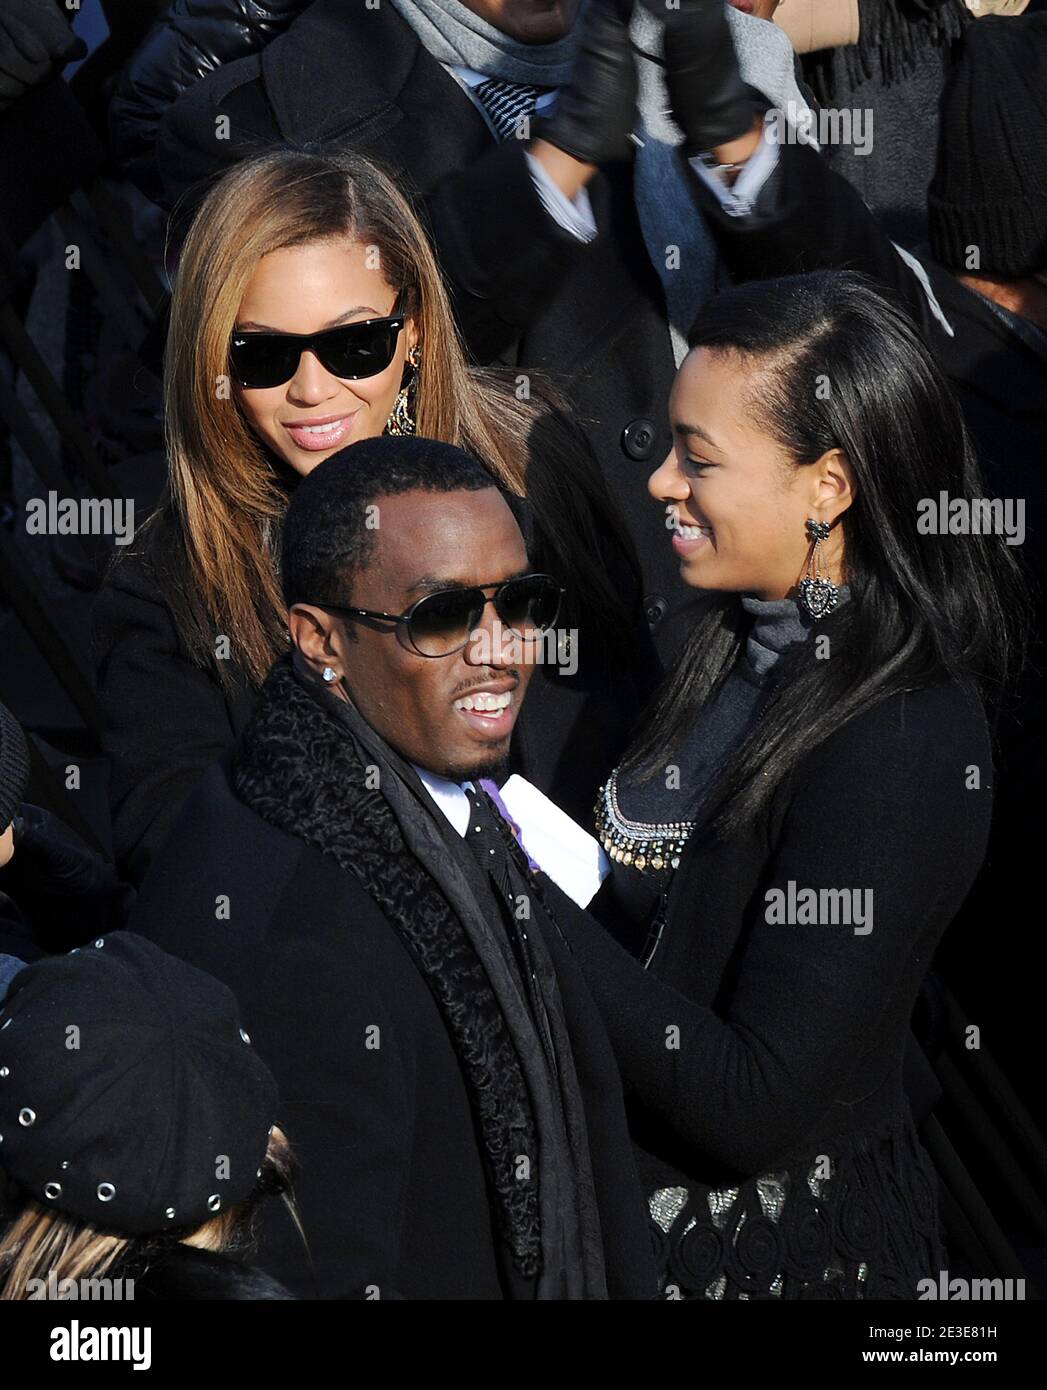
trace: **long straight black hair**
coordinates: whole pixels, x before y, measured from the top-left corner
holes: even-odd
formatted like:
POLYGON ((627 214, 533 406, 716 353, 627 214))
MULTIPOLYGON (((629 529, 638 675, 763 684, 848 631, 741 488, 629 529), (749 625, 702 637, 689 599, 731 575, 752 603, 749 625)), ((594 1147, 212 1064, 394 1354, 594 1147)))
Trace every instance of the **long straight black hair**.
MULTIPOLYGON (((703 823, 722 835, 732 834, 758 814, 799 761, 851 719, 896 692, 921 688, 950 677, 976 689, 988 703, 1011 684, 1021 665, 1029 623, 1022 571, 1002 535, 923 535, 916 529, 921 499, 984 497, 983 486, 958 402, 907 315, 862 276, 839 270, 748 283, 727 290, 702 309, 688 343, 730 356, 742 378, 758 371, 759 389, 749 395, 753 420, 776 440, 796 467, 808 466, 834 447, 844 452, 856 476, 856 499, 842 516, 846 577, 853 597, 817 626, 830 640, 831 659, 819 660, 812 641, 796 644, 780 661, 764 713, 723 772, 702 810, 703 823)), ((739 595, 705 592, 696 604, 695 619, 675 669, 664 684, 622 766, 642 777, 654 775, 739 658, 746 626, 739 595)))

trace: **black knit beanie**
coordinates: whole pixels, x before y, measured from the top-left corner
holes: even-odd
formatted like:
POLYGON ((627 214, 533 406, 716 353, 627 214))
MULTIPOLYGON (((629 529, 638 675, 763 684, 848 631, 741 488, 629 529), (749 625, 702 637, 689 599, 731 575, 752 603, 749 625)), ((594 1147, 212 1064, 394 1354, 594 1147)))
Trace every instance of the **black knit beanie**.
POLYGON ((941 100, 937 167, 928 192, 929 229, 933 254, 941 264, 958 273, 977 270, 1014 278, 1047 269, 1047 13, 1037 12, 1015 17, 986 17, 967 27, 956 65, 946 83, 941 100))
POLYGON ((29 749, 21 726, 7 707, 0 702, 0 835, 8 828, 23 797, 29 779, 30 767, 29 749))

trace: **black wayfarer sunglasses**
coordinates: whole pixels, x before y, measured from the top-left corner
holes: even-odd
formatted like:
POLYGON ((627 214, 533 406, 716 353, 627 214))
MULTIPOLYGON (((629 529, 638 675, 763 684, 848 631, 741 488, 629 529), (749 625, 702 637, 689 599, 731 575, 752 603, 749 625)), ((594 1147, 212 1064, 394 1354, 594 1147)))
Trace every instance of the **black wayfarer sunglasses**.
POLYGON ((354 322, 311 335, 262 332, 233 332, 230 342, 230 362, 232 373, 241 387, 248 389, 266 389, 284 384, 294 376, 303 352, 312 351, 327 371, 344 380, 355 380, 377 375, 389 366, 395 353, 398 336, 407 320, 400 315, 354 322))
POLYGON ((471 633, 479 626, 486 605, 493 602, 501 622, 523 641, 534 641, 554 626, 560 609, 563 591, 552 577, 542 574, 527 574, 493 585, 441 590, 425 595, 399 615, 335 604, 324 600, 301 600, 353 616, 403 625, 409 645, 421 656, 435 658, 451 655, 467 646, 471 633), (494 593, 489 597, 483 591, 493 587, 494 593))

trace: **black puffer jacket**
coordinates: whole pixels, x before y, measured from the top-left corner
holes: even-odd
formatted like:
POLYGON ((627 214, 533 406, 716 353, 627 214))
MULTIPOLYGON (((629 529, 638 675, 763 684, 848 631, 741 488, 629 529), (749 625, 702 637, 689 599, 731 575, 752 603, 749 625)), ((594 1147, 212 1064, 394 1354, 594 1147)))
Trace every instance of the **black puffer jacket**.
POLYGON ((221 65, 256 52, 288 27, 312 0, 171 0, 164 17, 155 25, 125 68, 110 106, 109 121, 114 154, 128 176, 150 197, 156 199, 161 188, 154 158, 158 125, 167 107, 192 84, 221 65))

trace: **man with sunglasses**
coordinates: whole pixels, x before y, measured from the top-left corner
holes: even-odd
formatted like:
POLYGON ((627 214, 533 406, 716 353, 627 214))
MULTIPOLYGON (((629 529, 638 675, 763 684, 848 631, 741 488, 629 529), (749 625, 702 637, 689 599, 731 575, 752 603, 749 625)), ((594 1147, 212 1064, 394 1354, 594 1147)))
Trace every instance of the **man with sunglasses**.
POLYGON ((282 570, 292 650, 273 667, 235 754, 204 776, 144 884, 131 926, 235 987, 247 1032, 278 1078, 282 1100, 280 1118, 300 1160, 296 1200, 308 1253, 285 1210, 265 1216, 258 1262, 302 1297, 517 1299, 647 1298, 655 1293, 646 1218, 627 1135, 620 1085, 603 1027, 557 924, 577 906, 531 862, 498 810, 498 784, 541 640, 555 625, 561 594, 556 578, 531 572, 523 538, 506 500, 483 465, 452 446, 424 439, 383 437, 359 442, 316 467, 297 488, 283 528, 282 570))

